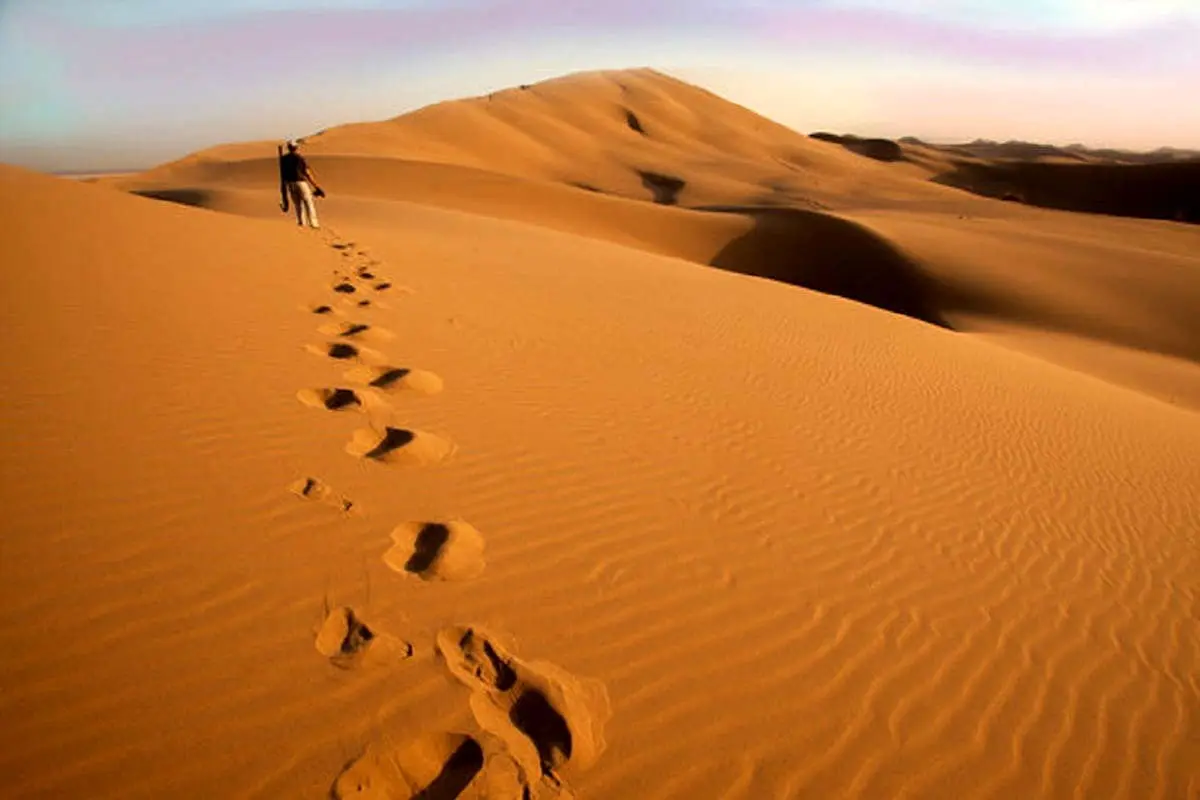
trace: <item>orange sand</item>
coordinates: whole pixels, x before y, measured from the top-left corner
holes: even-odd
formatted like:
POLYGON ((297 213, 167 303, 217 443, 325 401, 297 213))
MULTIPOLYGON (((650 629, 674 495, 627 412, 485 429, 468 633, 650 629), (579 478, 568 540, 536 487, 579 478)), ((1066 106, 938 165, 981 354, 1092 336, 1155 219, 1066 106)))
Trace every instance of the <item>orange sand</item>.
POLYGON ((933 184, 928 164, 878 162, 802 136, 658 72, 586 74, 315 135, 305 146, 326 190, 322 232, 301 230, 278 211, 272 144, 228 145, 137 176, 78 183, 0 167, 6 324, 3 505, 0 770, 13 797, 516 797, 659 798, 1200 797, 1200 320, 1200 227, 1024 208, 933 184))

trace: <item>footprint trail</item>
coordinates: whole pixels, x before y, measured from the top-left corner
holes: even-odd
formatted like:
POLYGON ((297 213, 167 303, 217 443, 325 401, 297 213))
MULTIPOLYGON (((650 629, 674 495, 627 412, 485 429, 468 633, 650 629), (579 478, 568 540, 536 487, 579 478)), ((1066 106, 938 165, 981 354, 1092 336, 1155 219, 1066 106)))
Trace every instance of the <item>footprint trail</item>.
MULTIPOLYGON (((397 744, 386 740, 371 743, 334 778, 328 794, 335 798, 424 798, 493 797, 519 800, 571 796, 559 772, 567 765, 584 769, 592 765, 605 749, 604 728, 611 713, 606 689, 599 681, 576 677, 552 664, 520 660, 494 636, 475 626, 448 627, 436 634, 435 654, 452 678, 468 689, 467 705, 479 729, 471 732, 430 730, 397 744)), ((383 354, 360 345, 394 340, 393 334, 368 322, 342 319, 318 326, 318 332, 334 341, 307 346, 312 353, 336 361, 354 362, 343 376, 348 385, 301 389, 296 396, 306 406, 332 412, 394 412, 381 395, 437 395, 445 389, 443 379, 433 372, 396 366, 383 354)), ((381 558, 393 572, 431 582, 466 581, 484 572, 484 536, 468 522, 458 520, 405 522, 391 530, 391 546, 381 558)), ((348 606, 328 608, 314 638, 315 649, 338 669, 353 670, 370 663, 393 663, 412 657, 413 645, 378 632, 348 606)), ((360 460, 385 464, 434 465, 451 457, 457 448, 451 441, 432 433, 371 419, 370 425, 355 430, 343 449, 360 460)), ((355 296, 368 287, 378 294, 393 289, 393 281, 378 274, 382 263, 327 229, 325 242, 342 256, 347 270, 335 269, 330 288, 346 308, 371 309, 372 300, 355 296)), ((300 497, 349 508, 353 505, 316 478, 306 477, 293 484, 292 491, 300 497)), ((326 302, 304 309, 316 315, 342 315, 326 302)))

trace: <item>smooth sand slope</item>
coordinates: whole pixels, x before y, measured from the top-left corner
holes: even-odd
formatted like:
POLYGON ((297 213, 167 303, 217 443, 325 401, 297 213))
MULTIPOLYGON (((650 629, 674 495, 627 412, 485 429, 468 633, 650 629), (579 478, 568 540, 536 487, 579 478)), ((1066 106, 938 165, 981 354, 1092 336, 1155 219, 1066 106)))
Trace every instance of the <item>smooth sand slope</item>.
MULTIPOLYGON (((713 155, 711 205, 740 207, 735 213, 666 206, 617 183, 628 162, 598 121, 588 151, 613 163, 586 174, 602 192, 578 190, 549 175, 381 151, 314 156, 329 191, 322 232, 298 229, 276 210, 271 162, 200 156, 120 184, 182 201, 173 204, 3 167, 0 211, 15 223, 1 250, 9 315, 4 349, 2 631, 0 768, 14 797, 906 797, 1190 797, 1200 794, 1200 605, 1200 417, 1195 414, 1197 234, 1185 226, 1014 208, 931 184, 908 163, 896 169, 793 134, 826 194, 747 211, 746 174, 713 155)), ((609 116, 610 83, 653 87, 680 119, 695 96, 656 76, 632 72, 553 84, 583 119, 609 116)), ((663 134, 673 150, 643 168, 701 181, 705 135, 663 134)), ((704 112, 738 135, 752 121, 713 102, 704 112)), ((657 118, 635 109, 649 139, 657 118)), ((480 124, 480 153, 496 131, 480 124)))

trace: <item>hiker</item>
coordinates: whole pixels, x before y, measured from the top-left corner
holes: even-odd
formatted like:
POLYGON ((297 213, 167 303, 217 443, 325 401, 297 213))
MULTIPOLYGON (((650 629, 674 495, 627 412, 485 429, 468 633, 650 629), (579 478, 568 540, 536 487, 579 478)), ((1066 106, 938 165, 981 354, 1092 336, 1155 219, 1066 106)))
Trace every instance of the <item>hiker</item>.
POLYGON ((279 163, 281 187, 281 205, 284 211, 288 211, 288 200, 294 206, 298 224, 302 226, 307 223, 312 229, 320 228, 314 198, 326 196, 324 192, 316 182, 314 174, 304 158, 298 151, 298 144, 293 141, 287 141, 287 154, 280 152, 279 163))

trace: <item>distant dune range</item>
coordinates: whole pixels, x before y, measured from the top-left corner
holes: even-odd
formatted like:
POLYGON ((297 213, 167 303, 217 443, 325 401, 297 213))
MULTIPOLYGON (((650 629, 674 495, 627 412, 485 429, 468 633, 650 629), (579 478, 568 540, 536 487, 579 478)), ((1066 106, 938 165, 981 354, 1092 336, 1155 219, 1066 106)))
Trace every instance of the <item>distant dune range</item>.
MULTIPOLYGON (((316 133, 303 145, 326 190, 320 231, 302 230, 279 210, 274 141, 223 145, 138 174, 74 182, 0 166, 0 212, 13 223, 0 245, 6 316, 0 495, 6 519, 0 562, 0 769, 13 796, 333 798, 1115 798, 1169 800, 1200 794, 1200 415, 1200 226, 1042 208, 1036 191, 1081 192, 1097 162, 1077 152, 1075 166, 981 155, 918 143, 806 137, 657 71, 587 73, 316 133), (1024 204, 983 196, 1011 192, 1010 172, 1027 182, 1024 204), (967 169, 974 193, 945 184, 967 169)), ((1105 190, 1133 205, 1159 201, 1125 183, 1105 190)), ((1187 175, 1184 161, 1135 174, 1187 175)))
POLYGON ((1167 149, 1143 154, 1071 146, 1065 148, 1021 142, 975 142, 964 145, 931 145, 912 138, 895 141, 815 132, 811 137, 838 144, 865 157, 887 162, 910 161, 930 169, 931 180, 988 197, 1062 210, 1200 223, 1200 152, 1167 149))

